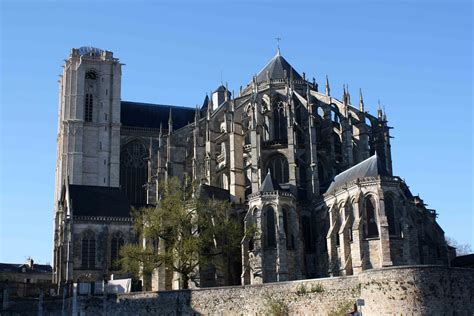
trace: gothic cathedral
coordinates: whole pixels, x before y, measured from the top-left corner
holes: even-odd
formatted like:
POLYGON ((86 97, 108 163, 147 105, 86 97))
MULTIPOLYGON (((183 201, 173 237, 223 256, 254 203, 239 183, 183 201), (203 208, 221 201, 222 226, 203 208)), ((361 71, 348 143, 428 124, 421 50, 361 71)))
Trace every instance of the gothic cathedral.
MULTIPOLYGON (((354 106, 347 86, 340 101, 332 95, 327 77, 324 87, 296 71, 278 51, 257 75, 235 95, 223 84, 204 100, 202 107, 192 108, 121 101, 121 64, 112 52, 90 47, 71 50, 60 80, 55 198, 54 281, 58 284, 80 280, 101 280, 119 272, 115 263, 123 244, 136 241, 130 212, 131 208, 157 204, 158 183, 170 177, 188 178, 198 181, 203 190, 214 197, 231 200, 233 217, 245 228, 256 227, 254 234, 242 240, 242 261, 222 284, 212 276, 203 277, 202 286, 261 283, 357 274, 364 270, 401 265, 426 264, 448 265, 448 253, 443 231, 436 222, 436 211, 426 208, 421 197, 412 195, 405 181, 393 174, 389 127, 386 113, 379 108, 376 115, 369 114, 364 108, 362 93, 354 106)), ((153 290, 176 289, 175 277, 165 270, 153 276, 153 290)))

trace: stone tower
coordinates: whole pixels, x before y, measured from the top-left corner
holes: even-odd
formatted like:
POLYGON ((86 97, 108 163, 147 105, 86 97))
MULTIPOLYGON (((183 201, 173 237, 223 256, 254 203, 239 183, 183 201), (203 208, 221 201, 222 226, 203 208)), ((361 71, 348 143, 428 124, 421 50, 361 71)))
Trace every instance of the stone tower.
MULTIPOLYGON (((79 247, 88 243, 81 243, 80 237, 74 239, 74 234, 79 233, 80 229, 73 226, 73 215, 81 214, 80 203, 89 200, 94 209, 102 205, 92 196, 78 198, 74 197, 76 206, 73 214, 72 208, 63 201, 70 200, 72 192, 65 188, 71 185, 93 188, 98 187, 108 190, 113 187, 113 193, 117 196, 119 181, 121 109, 121 65, 111 52, 91 47, 82 47, 78 49, 72 49, 69 58, 65 61, 63 73, 59 81, 60 86, 58 122, 55 198, 54 266, 54 282, 70 280, 74 277, 73 270, 78 265, 74 263, 74 243, 79 247)), ((91 262, 95 265, 96 259, 95 250, 96 240, 94 235, 91 262)), ((78 257, 77 261, 85 262, 85 258, 78 257)), ((76 251, 76 256, 80 256, 80 251, 76 251)))
POLYGON ((121 80, 121 65, 111 52, 91 47, 83 47, 78 49, 72 49, 69 57, 65 62, 63 74, 60 80, 60 98, 58 118, 58 123, 56 181, 56 200, 65 180, 71 184, 101 186, 119 187, 120 124, 121 80))

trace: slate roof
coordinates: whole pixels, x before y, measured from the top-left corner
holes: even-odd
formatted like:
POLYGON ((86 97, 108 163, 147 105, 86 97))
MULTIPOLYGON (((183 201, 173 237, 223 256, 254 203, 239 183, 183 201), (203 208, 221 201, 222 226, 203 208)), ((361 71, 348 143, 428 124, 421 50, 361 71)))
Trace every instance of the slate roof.
POLYGON ((293 79, 298 80, 303 80, 299 73, 289 64, 283 56, 278 52, 258 74, 257 77, 257 82, 267 81, 267 71, 270 79, 285 79, 285 69, 288 77, 290 77, 290 73, 293 73, 293 79))
POLYGON ((78 49, 79 54, 82 55, 87 55, 93 53, 96 55, 100 55, 105 51, 103 50, 95 47, 87 46, 83 46, 78 49))
POLYGON ((260 187, 259 191, 262 192, 269 192, 273 191, 282 190, 278 183, 272 176, 270 170, 269 170, 267 174, 260 187))
POLYGON ((359 178, 370 177, 375 177, 379 175, 388 175, 384 168, 383 168, 379 159, 376 154, 348 169, 335 176, 328 189, 326 193, 330 192, 343 185, 359 178))
POLYGON ((220 85, 214 92, 225 92, 226 90, 225 86, 224 85, 220 85))
POLYGON ((185 126, 189 123, 194 122, 195 109, 193 108, 156 104, 142 103, 126 101, 121 101, 121 122, 123 126, 149 128, 159 129, 161 123, 166 130, 167 130, 170 111, 171 110, 173 125, 173 129, 178 129, 185 126))
POLYGON ((29 266, 28 265, 24 263, 20 264, 10 263, 0 263, 0 273, 50 273, 52 272, 52 267, 49 265, 37 264, 33 264, 33 268, 29 268, 29 266), (23 268, 25 268, 24 272, 23 272, 23 268))
POLYGON ((225 200, 229 201, 230 199, 230 195, 229 191, 218 187, 206 185, 207 184, 201 184, 200 189, 201 187, 201 197, 213 198, 219 200, 225 200))
POLYGON ((469 267, 474 268, 474 254, 469 254, 467 255, 459 256, 454 258, 451 262, 451 266, 454 267, 469 267))
POLYGON ((95 216, 118 217, 130 217, 130 204, 126 195, 120 188, 119 188, 79 185, 69 185, 69 198, 70 196, 73 212, 73 216, 95 216))

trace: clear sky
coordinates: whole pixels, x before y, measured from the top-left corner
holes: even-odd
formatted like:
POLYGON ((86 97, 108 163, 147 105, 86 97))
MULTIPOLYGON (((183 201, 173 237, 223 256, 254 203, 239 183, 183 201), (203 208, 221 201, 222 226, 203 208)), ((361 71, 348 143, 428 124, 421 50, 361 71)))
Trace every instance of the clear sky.
POLYGON ((363 88, 366 109, 375 114, 378 98, 386 109, 391 127, 394 173, 406 180, 413 194, 419 194, 429 206, 439 213, 438 221, 446 234, 461 243, 474 244, 473 187, 473 80, 472 30, 473 10, 471 1, 250 1, 166 1, 73 1, 2 0, 1 7, 0 211, 0 262, 22 262, 28 255, 40 262, 52 262, 53 199, 58 103, 58 76, 71 48, 90 45, 112 51, 123 63, 122 100, 192 106, 202 104, 205 94, 219 86, 221 79, 236 91, 250 80, 276 52, 276 37, 281 37, 282 55, 300 72, 324 85, 323 76, 329 75, 332 95, 339 97, 342 93, 342 85, 348 83, 354 104, 358 97, 358 89, 363 88))

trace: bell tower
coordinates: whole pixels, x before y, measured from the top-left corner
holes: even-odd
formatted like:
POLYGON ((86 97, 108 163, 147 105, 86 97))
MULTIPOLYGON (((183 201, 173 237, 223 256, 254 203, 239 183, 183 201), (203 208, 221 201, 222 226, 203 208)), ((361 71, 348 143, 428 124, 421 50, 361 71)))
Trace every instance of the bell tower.
POLYGON ((56 186, 55 197, 57 201, 62 184, 67 181, 71 184, 100 186, 119 187, 120 123, 121 81, 121 65, 118 59, 113 57, 112 52, 90 47, 82 47, 78 49, 72 49, 69 57, 65 61, 63 73, 59 81, 60 85, 57 146, 56 186))

